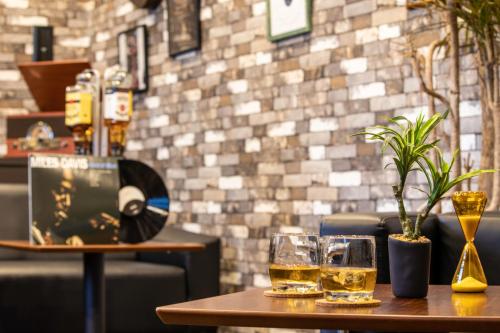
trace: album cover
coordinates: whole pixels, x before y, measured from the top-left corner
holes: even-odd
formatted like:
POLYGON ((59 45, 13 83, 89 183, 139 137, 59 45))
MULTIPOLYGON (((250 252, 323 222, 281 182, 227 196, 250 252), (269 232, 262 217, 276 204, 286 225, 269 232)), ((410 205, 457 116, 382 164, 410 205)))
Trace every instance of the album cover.
POLYGON ((28 176, 29 180, 29 195, 30 239, 33 244, 63 244, 72 245, 118 243, 120 230, 120 215, 118 207, 118 195, 120 184, 118 165, 118 160, 114 158, 104 158, 87 156, 34 154, 29 156, 28 176))

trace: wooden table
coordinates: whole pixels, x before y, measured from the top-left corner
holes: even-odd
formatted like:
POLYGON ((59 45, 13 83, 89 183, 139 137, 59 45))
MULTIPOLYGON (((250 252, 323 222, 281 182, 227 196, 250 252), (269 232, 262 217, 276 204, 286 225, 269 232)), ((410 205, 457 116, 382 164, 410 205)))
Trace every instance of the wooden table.
POLYGON ((424 299, 405 299, 392 297, 390 285, 378 285, 374 297, 383 301, 379 307, 369 308, 328 308, 316 306, 313 299, 285 299, 271 298, 263 296, 263 289, 254 289, 242 292, 166 306, 159 307, 156 311, 161 320, 166 324, 221 326, 263 327, 286 328, 325 329, 368 330, 426 332, 500 332, 500 286, 490 286, 485 294, 454 294, 449 286, 430 285, 428 297, 424 299))
POLYGON ((34 252, 47 253, 83 253, 84 263, 84 289, 85 333, 101 333, 105 332, 105 287, 104 264, 104 254, 109 253, 132 252, 150 252, 173 251, 194 251, 203 249, 205 245, 198 243, 178 243, 148 242, 136 244, 97 244, 78 246, 56 245, 33 245, 28 241, 22 241, 15 240, 11 241, 0 241, 0 247, 34 252))

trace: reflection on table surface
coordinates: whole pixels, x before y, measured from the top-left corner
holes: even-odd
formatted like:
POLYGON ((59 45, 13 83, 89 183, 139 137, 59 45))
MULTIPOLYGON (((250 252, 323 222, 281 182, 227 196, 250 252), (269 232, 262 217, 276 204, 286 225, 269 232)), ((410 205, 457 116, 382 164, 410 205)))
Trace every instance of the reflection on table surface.
POLYGON ((480 316, 485 310, 488 301, 488 297, 483 293, 452 293, 451 300, 457 316, 480 316))

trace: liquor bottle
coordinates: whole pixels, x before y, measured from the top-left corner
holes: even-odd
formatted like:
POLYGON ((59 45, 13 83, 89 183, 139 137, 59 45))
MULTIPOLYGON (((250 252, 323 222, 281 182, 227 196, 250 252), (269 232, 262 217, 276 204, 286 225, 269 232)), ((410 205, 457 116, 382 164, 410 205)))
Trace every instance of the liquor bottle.
POLYGON ((85 132, 86 137, 89 144, 89 154, 93 154, 94 150, 93 140, 94 138, 94 132, 96 127, 99 127, 100 93, 100 75, 98 71, 93 69, 85 69, 79 76, 81 84, 85 85, 85 89, 91 91, 92 97, 92 103, 91 107, 92 111, 92 126, 89 126, 85 132))
POLYGON ((80 155, 88 155, 92 153, 91 134, 89 137, 89 131, 92 132, 92 126, 93 92, 88 75, 84 72, 77 75, 77 76, 75 85, 66 87, 65 124, 72 131, 75 148, 75 154, 80 155))
POLYGON ((121 69, 115 69, 109 76, 105 78, 104 107, 104 124, 108 129, 108 156, 122 156, 124 152, 126 131, 131 119, 133 108, 133 103, 132 92, 130 88, 131 84, 131 77, 127 72, 121 69))

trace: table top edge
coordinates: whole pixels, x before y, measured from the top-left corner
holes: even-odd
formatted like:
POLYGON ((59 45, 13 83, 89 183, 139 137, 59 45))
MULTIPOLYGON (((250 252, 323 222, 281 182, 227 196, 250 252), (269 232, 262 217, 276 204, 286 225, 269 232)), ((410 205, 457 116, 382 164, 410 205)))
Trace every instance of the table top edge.
POLYGON ((52 245, 40 245, 32 244, 27 240, 0 240, 0 248, 6 248, 10 249, 34 252, 41 252, 45 253, 52 252, 141 252, 176 251, 197 251, 202 250, 206 247, 205 244, 193 242, 167 242, 151 241, 134 244, 87 244, 79 246, 73 246, 60 244, 52 245))

